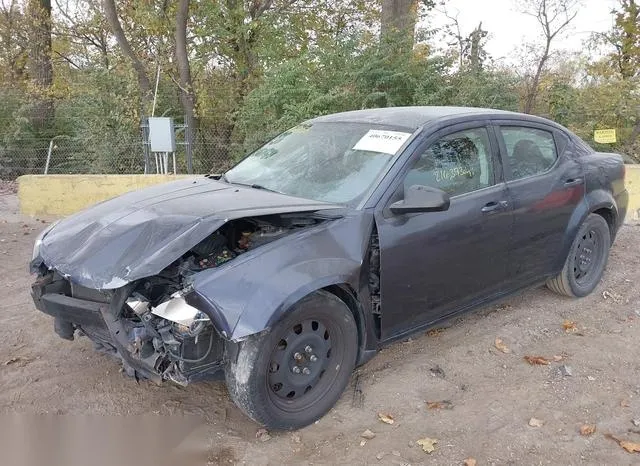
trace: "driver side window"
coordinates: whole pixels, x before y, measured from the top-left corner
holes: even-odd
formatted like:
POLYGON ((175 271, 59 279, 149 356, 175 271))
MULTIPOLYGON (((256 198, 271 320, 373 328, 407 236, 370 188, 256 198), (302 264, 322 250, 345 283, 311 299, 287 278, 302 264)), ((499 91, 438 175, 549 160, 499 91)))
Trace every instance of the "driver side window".
POLYGON ((423 185, 441 189, 451 196, 467 193, 493 185, 494 181, 493 161, 491 153, 488 133, 486 128, 482 127, 462 131, 446 135, 433 143, 427 148, 407 174, 404 181, 405 192, 411 185, 423 185))

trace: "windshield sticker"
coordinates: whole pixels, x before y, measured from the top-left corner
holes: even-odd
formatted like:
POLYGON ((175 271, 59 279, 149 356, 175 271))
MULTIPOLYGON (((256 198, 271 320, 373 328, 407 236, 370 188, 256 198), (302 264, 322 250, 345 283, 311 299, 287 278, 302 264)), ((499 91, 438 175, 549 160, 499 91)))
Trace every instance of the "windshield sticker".
POLYGON ((369 130, 356 144, 353 148, 354 150, 369 151, 394 155, 410 137, 411 133, 381 130, 369 130))

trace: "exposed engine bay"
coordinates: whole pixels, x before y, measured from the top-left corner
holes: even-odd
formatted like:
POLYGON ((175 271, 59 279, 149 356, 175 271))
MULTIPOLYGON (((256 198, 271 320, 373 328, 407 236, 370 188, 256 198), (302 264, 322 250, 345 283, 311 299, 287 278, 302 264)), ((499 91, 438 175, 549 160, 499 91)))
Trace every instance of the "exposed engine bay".
POLYGON ((197 379, 208 378, 218 372, 223 366, 224 340, 206 314, 187 303, 184 297, 188 292, 195 275, 208 269, 221 267, 243 254, 286 236, 298 230, 313 226, 328 219, 319 215, 295 213, 237 219, 228 222, 168 266, 159 274, 132 282, 126 288, 126 296, 118 297, 119 291, 106 290, 102 291, 81 287, 72 283, 54 271, 44 273, 38 286, 34 285, 34 292, 42 298, 41 310, 56 317, 55 329, 62 338, 72 339, 76 331, 89 337, 96 345, 97 349, 121 358, 127 373, 132 376, 154 374, 159 379, 171 380, 183 386, 197 379), (50 312, 55 303, 60 308, 78 307, 93 310, 94 318, 89 319, 89 312, 77 319, 77 313, 50 312), (119 298, 123 304, 112 308, 119 298), (118 314, 111 317, 108 312, 118 314))

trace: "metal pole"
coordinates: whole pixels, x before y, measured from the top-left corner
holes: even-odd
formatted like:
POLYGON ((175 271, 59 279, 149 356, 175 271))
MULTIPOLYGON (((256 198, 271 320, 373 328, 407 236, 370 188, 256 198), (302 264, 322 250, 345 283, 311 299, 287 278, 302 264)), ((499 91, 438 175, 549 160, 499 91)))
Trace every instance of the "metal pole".
POLYGON ((176 175, 176 159, 175 150, 172 154, 173 158, 173 174, 176 175))
POLYGON ((52 153, 54 141, 55 137, 50 140, 49 148, 48 149, 48 153, 45 166, 44 173, 45 175, 48 174, 49 164, 50 166, 50 161, 52 153))
POLYGON ((190 123, 185 116, 185 151, 187 166, 187 173, 191 175, 193 170, 193 166, 192 157, 193 159, 192 147, 193 137, 194 139, 193 128, 188 124, 190 123))

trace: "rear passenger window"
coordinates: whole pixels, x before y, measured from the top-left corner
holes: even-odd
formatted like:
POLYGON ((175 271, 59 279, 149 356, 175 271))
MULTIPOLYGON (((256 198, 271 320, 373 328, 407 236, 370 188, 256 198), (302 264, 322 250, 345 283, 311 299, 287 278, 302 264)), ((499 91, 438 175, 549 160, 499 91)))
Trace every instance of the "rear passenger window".
POLYGON ((557 153, 554 138, 552 133, 548 131, 538 129, 522 127, 514 127, 502 126, 500 130, 506 146, 508 162, 511 168, 512 175, 512 179, 519 179, 542 173, 548 170, 555 162, 557 158, 557 153))

